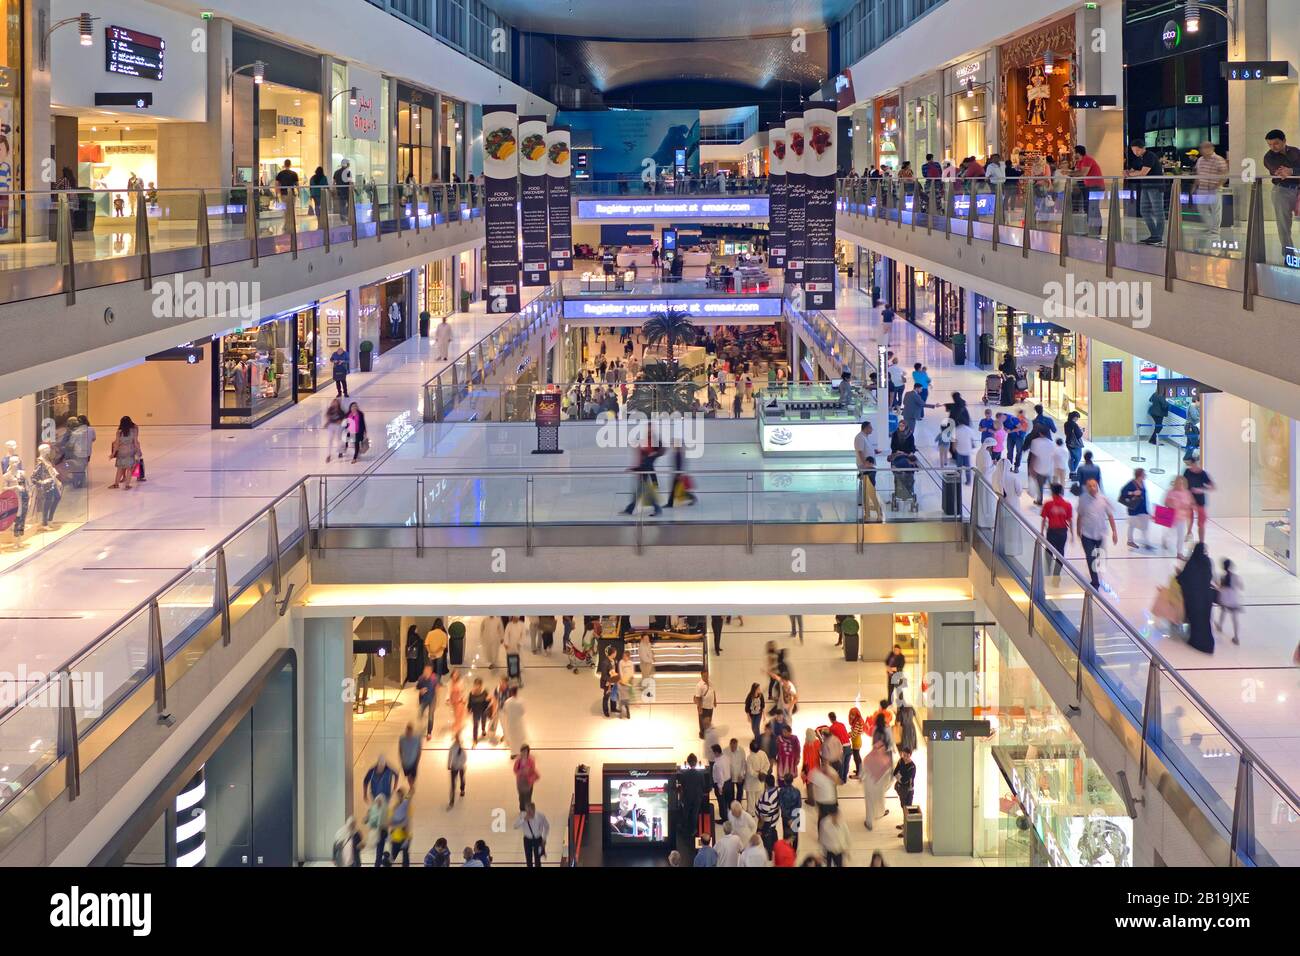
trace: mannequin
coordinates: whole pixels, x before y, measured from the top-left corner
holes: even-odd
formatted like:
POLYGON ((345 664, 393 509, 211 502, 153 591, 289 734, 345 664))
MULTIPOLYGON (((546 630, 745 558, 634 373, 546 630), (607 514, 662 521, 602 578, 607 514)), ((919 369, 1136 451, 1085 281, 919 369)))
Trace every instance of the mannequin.
POLYGON ((38 447, 38 458, 31 475, 31 483, 36 492, 36 507, 40 508, 41 516, 40 528, 43 530, 49 527, 62 496, 62 484, 52 458, 52 451, 49 444, 43 443, 38 447))
POLYGON ((0 489, 16 491, 18 499, 18 510, 16 518, 10 529, 13 535, 15 548, 23 546, 22 540, 25 533, 25 524, 30 501, 30 487, 28 479, 21 462, 15 454, 7 453, 3 460, 5 464, 0 477, 0 489))

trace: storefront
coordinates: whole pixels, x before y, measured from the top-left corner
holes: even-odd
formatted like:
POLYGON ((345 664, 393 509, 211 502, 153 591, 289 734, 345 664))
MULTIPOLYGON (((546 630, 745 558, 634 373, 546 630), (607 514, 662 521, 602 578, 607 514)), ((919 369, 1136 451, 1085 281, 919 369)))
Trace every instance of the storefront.
POLYGON ((397 83, 397 171, 399 181, 405 181, 408 175, 413 175, 418 183, 434 183, 438 167, 438 142, 440 107, 437 94, 397 83))
POLYGON ((128 189, 144 189, 147 204, 156 205, 156 197, 150 192, 158 183, 158 127, 154 125, 100 118, 94 120, 83 118, 78 122, 77 183, 95 190, 104 190, 94 197, 94 222, 106 223, 112 219, 135 218, 134 198, 128 189))
POLYGON ((875 148, 874 103, 868 103, 854 110, 851 119, 851 150, 853 170, 860 175, 866 175, 875 163, 875 148))
POLYGON ((1122 800, 1083 746, 1066 719, 1005 632, 995 626, 979 628, 976 650, 981 702, 975 716, 990 721, 992 736, 975 739, 975 857, 1010 866, 1124 867, 1133 865, 1133 825, 1122 800))
POLYGON ((433 320, 452 315, 456 310, 454 300, 454 257, 433 260, 415 271, 418 279, 417 289, 416 316, 428 312, 433 320))
POLYGON ((991 78, 988 55, 980 55, 946 70, 944 87, 947 94, 947 121, 950 125, 950 147, 944 157, 956 163, 969 156, 985 158, 989 155, 988 143, 992 140, 990 125, 995 117, 989 93, 991 78))
POLYGON ((379 282, 361 288, 358 293, 358 323, 360 348, 364 351, 366 342, 372 343, 374 354, 381 355, 405 341, 413 334, 410 295, 410 273, 405 272, 390 276, 379 282))
POLYGON ((905 88, 902 95, 904 104, 905 132, 903 141, 905 158, 910 161, 914 173, 919 178, 927 154, 941 155, 942 151, 939 105, 941 98, 941 74, 936 73, 905 88))
POLYGON ((0 0, 0 243, 22 241, 21 204, 12 202, 9 193, 23 189, 21 158, 22 154, 21 130, 23 111, 23 0, 0 0))
POLYGON ((935 275, 917 272, 913 281, 919 283, 915 292, 915 324, 946 345, 953 345, 953 335, 965 334, 965 315, 964 290, 959 286, 935 275))
MULTIPOLYGON (((331 64, 331 166, 327 173, 332 174, 345 158, 349 161, 356 184, 388 183, 392 181, 389 168, 389 147, 390 123, 389 82, 384 78, 351 64, 335 62, 331 64), (350 92, 355 87, 358 92, 357 102, 353 102, 350 92)), ((430 179, 417 180, 423 184, 430 179)), ((402 172, 399 182, 406 177, 402 172)))
POLYGON ((347 295, 339 294, 296 312, 297 370, 297 391, 300 398, 332 383, 331 355, 339 348, 347 349, 347 295))
MULTIPOLYGON (((257 85, 247 72, 234 77, 234 182, 273 186, 276 175, 287 160, 304 185, 324 159, 322 136, 323 99, 320 58, 237 30, 233 38, 233 60, 240 65, 261 60, 265 65, 265 81, 257 85)), ((268 193, 264 202, 272 202, 272 194, 268 193)))
POLYGON ((900 141, 902 133, 900 118, 900 96, 897 93, 877 98, 874 103, 874 162, 877 167, 887 168, 896 173, 901 165, 902 159, 900 141))
POLYGON ((857 265, 856 286, 859 291, 872 298, 874 302, 879 296, 883 294, 881 278, 883 273, 885 257, 878 253, 866 247, 857 247, 857 265))
POLYGON ((1009 352, 1014 356, 1016 368, 1023 372, 1028 388, 1027 401, 1042 404, 1053 415, 1063 418, 1073 411, 1080 411, 1086 431, 1090 414, 1091 360, 1088 337, 1061 326, 1040 319, 977 294, 973 299, 980 327, 993 335, 993 368, 1002 368, 1009 352))
POLYGON ((999 48, 998 61, 1000 71, 999 106, 1000 153, 1022 169, 1037 158, 1068 156, 1076 143, 1074 111, 1069 107, 1068 97, 1074 93, 1075 18, 1071 15, 1032 33, 1017 38, 999 48))
POLYGON ((267 318, 253 326, 235 329, 214 338, 212 369, 212 427, 217 428, 247 428, 256 426, 296 403, 301 373, 298 366, 298 333, 302 323, 303 311, 294 311, 267 318))
POLYGON ((1222 16, 1201 16, 1197 32, 1187 33, 1181 12, 1163 0, 1126 0, 1124 30, 1125 71, 1124 76, 1125 125, 1131 136, 1141 136, 1143 144, 1161 155, 1170 174, 1189 175, 1193 172, 1200 144, 1207 140, 1216 144, 1220 156, 1229 155, 1228 83, 1220 74, 1220 64, 1228 59, 1228 23, 1222 16))
POLYGON ((441 151, 441 181, 446 182, 466 181, 470 173, 465 163, 466 107, 463 102, 443 97, 441 101, 441 119, 439 144, 441 151))

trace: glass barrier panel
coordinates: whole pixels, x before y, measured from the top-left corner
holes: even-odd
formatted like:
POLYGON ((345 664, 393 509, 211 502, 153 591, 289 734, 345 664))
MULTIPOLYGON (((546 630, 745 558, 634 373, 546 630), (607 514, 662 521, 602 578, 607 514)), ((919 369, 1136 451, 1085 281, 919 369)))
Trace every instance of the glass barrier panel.
POLYGON ((1240 752, 1213 724, 1167 674, 1162 673, 1160 684, 1160 727, 1155 742, 1166 763, 1172 765, 1202 799, 1224 827, 1231 829, 1240 752))
POLYGON ((1042 610, 1047 614, 1059 631, 1077 648, 1082 625, 1085 586, 1076 576, 1064 570, 1065 560, 1048 544, 1044 544, 1042 558, 1042 570, 1043 592, 1042 610))
POLYGON ((1119 234, 1121 242, 1158 246, 1164 246, 1172 193, 1173 181, 1170 177, 1130 177, 1125 178, 1122 184, 1120 209, 1122 218, 1119 234))
POLYGON ((169 656, 189 639, 197 629, 201 627, 215 615, 215 587, 216 581, 215 562, 209 558, 203 565, 193 568, 179 581, 158 597, 165 657, 169 656))
POLYGON ((287 235, 286 197, 287 193, 273 186, 261 186, 254 190, 254 199, 257 216, 258 235, 263 237, 287 235))
MULTIPOLYGON (((826 472, 810 469, 755 473, 751 487, 753 491, 753 519, 756 524, 851 524, 859 521, 858 480, 855 472, 826 472)), ((746 501, 738 495, 739 520, 745 520, 746 501)))
POLYGON ((431 475, 424 475, 425 527, 469 527, 481 525, 523 525, 526 521, 526 477, 522 475, 431 475))
POLYGON ((4 808, 11 799, 32 783, 57 760, 57 753, 60 713, 58 706, 19 706, 0 719, 0 809, 4 808))
POLYGON ((1004 507, 1000 510, 999 524, 996 541, 997 555, 1002 559, 1003 567, 1009 570, 1027 590, 1031 581, 1034 547, 1034 535, 1025 524, 1020 511, 1004 501, 1004 507))
POLYGON ((1122 623, 1098 602, 1093 601, 1092 624, 1096 675, 1128 712, 1139 727, 1141 722, 1150 665, 1148 654, 1122 623))
POLYGON ((971 502, 971 509, 975 516, 975 531, 986 543, 991 542, 995 511, 999 498, 987 481, 977 481, 972 495, 979 499, 971 502))
POLYGON ((268 566, 270 561, 269 544, 269 518, 263 513, 225 545, 226 568, 229 596, 233 598, 268 566))
POLYGON ((1181 225, 1179 249, 1185 252, 1222 258, 1235 259, 1244 258, 1246 242, 1246 219, 1249 208, 1249 187, 1241 182, 1225 185, 1211 181, 1207 182, 1194 178, 1186 178, 1181 181, 1180 201, 1181 225))
POLYGON ((409 476, 368 475, 363 477, 332 479, 327 482, 327 527, 367 527, 396 528, 414 526, 416 521, 417 491, 415 479, 409 476))
POLYGON ((1072 184, 1070 178, 1058 174, 1055 178, 1035 179, 1033 201, 1035 206, 1034 219, 1035 229, 1042 232, 1059 234, 1064 223, 1071 203, 1072 184))
POLYGON ((108 634, 101 644, 76 663, 71 672, 75 686, 73 699, 78 718, 79 733, 83 733, 101 716, 109 711, 151 676, 149 642, 149 612, 146 608, 108 634))
POLYGON ((150 248, 153 253, 193 247, 197 246, 197 236, 199 211, 198 206, 199 194, 197 190, 159 190, 155 188, 142 192, 149 230, 150 248))
MULTIPOLYGON (((276 518, 277 531, 281 554, 307 529, 302 528, 300 498, 299 493, 295 492, 273 504, 276 518)), ((309 510, 311 499, 309 494, 309 510)))
MULTIPOLYGON (((534 476, 532 516, 535 524, 625 524, 632 520, 622 515, 632 502, 633 492, 638 483, 638 476, 630 472, 612 472, 607 474, 539 475, 534 476)), ((644 495, 644 507, 651 510, 650 495, 662 506, 667 500, 669 476, 661 470, 644 495)))
POLYGON ((1253 819, 1255 830, 1255 850, 1252 861, 1258 865, 1282 866, 1293 867, 1300 866, 1300 807, 1290 801, 1256 768, 1252 767, 1251 772, 1253 799, 1253 819))

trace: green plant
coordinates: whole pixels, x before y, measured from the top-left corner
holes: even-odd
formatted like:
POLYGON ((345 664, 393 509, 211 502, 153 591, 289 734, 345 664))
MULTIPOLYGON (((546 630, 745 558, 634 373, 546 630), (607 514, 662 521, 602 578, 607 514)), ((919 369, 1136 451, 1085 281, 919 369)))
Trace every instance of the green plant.
POLYGON ((641 374, 635 382, 627 404, 628 409, 650 415, 658 413, 688 413, 694 410, 697 386, 691 379, 691 372, 659 360, 643 366, 641 374))
POLYGON ((374 350, 374 345, 370 340, 361 341, 359 348, 361 352, 370 352, 374 350))
POLYGON ((670 308, 664 311, 652 313, 643 325, 643 330, 648 345, 657 345, 661 342, 665 344, 667 364, 676 368, 675 349, 678 344, 690 344, 696 340, 698 332, 689 313, 685 311, 670 308))

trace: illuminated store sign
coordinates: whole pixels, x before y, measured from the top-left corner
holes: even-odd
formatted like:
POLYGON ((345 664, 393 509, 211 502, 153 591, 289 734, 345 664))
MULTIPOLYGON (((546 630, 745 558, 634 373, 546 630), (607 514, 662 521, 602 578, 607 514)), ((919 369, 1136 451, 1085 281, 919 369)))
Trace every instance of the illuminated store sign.
POLYGON ((766 195, 745 198, 711 199, 679 199, 609 200, 600 199, 578 200, 578 215, 580 219, 596 220, 605 219, 654 219, 670 217, 748 219, 766 218, 769 213, 769 200, 766 195))
POLYGON ((686 312, 696 318, 722 317, 753 318, 776 318, 782 315, 782 300, 775 297, 757 298, 722 298, 667 300, 657 299, 635 300, 599 300, 566 299, 564 303, 564 319, 643 319, 653 313, 671 309, 686 312))
POLYGON ((106 71, 117 74, 159 81, 163 79, 165 42, 162 38, 115 26, 106 27, 106 71))

